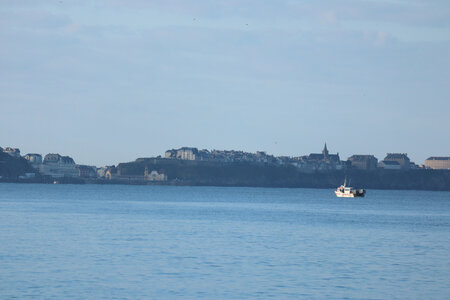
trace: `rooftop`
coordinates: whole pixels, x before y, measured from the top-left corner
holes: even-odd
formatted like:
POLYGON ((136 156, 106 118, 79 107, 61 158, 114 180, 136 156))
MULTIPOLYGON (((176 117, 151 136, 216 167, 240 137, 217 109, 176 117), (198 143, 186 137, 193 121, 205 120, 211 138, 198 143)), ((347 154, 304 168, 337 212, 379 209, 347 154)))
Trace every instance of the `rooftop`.
POLYGON ((368 159, 375 158, 374 155, 352 155, 349 159, 349 160, 360 161, 364 161, 368 159))
POLYGON ((387 155, 385 159, 410 159, 407 157, 407 153, 387 153, 387 155))
POLYGON ((426 159, 427 160, 450 160, 450 157, 428 157, 430 158, 426 159))

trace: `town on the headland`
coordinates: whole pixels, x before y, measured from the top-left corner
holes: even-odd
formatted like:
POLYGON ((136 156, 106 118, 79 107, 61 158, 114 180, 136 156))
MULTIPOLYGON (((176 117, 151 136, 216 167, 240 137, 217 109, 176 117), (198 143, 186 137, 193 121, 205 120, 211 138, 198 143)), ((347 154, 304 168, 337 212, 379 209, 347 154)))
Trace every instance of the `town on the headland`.
POLYGON ((311 187, 324 188, 333 187, 342 183, 344 177, 350 177, 353 183, 367 188, 396 189, 450 190, 450 157, 429 157, 423 164, 419 165, 411 161, 406 153, 387 153, 386 157, 380 161, 372 154, 356 154, 342 161, 338 153, 330 154, 326 144, 321 152, 296 157, 271 155, 261 151, 254 153, 231 150, 201 150, 191 147, 167 150, 163 156, 139 158, 132 162, 100 167, 76 164, 73 158, 51 153, 42 158, 42 154, 30 153, 22 156, 19 149, 10 147, 0 148, 0 181, 7 182, 52 183, 144 184, 163 185, 207 185, 230 186, 283 187, 311 187))

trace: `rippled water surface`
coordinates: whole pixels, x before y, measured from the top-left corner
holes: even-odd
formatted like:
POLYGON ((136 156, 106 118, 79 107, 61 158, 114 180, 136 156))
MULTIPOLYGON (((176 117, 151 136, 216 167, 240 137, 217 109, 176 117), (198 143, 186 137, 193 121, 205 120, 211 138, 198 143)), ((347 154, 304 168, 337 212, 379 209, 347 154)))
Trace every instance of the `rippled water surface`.
POLYGON ((450 299, 450 193, 417 191, 369 191, 364 199, 344 199, 335 197, 332 190, 241 188, 95 185, 44 185, 0 184, 0 298, 88 299, 141 298, 160 299, 186 298, 225 299, 259 298, 298 299, 450 299))

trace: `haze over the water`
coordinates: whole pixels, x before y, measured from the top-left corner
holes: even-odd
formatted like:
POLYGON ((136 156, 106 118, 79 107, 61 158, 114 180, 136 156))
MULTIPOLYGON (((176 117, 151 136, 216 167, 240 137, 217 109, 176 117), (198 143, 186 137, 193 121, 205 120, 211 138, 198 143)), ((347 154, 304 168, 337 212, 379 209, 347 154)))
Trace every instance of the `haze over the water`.
POLYGON ((419 164, 432 155, 450 155, 450 4, 448 0, 424 1, 364 1, 356 0, 334 1, 195 1, 187 0, 133 1, 31 1, 2 0, 0 7, 0 146, 18 146, 22 152, 55 153, 72 156, 77 163, 103 165, 163 154, 166 149, 183 146, 212 149, 261 150, 277 155, 299 155, 321 151, 325 140, 331 153, 339 152, 342 160, 353 154, 374 154, 381 160, 387 152, 407 152, 412 160, 419 164))

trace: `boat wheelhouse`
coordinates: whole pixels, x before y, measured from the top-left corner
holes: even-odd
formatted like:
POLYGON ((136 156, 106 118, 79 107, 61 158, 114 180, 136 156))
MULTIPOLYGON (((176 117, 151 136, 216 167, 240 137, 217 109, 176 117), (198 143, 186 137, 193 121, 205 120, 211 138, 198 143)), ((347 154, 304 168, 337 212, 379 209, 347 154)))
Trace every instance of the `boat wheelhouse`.
POLYGON ((346 180, 345 180, 344 184, 337 188, 336 187, 335 193, 337 197, 364 197, 366 191, 363 189, 359 189, 352 187, 350 187, 346 186, 346 180))

